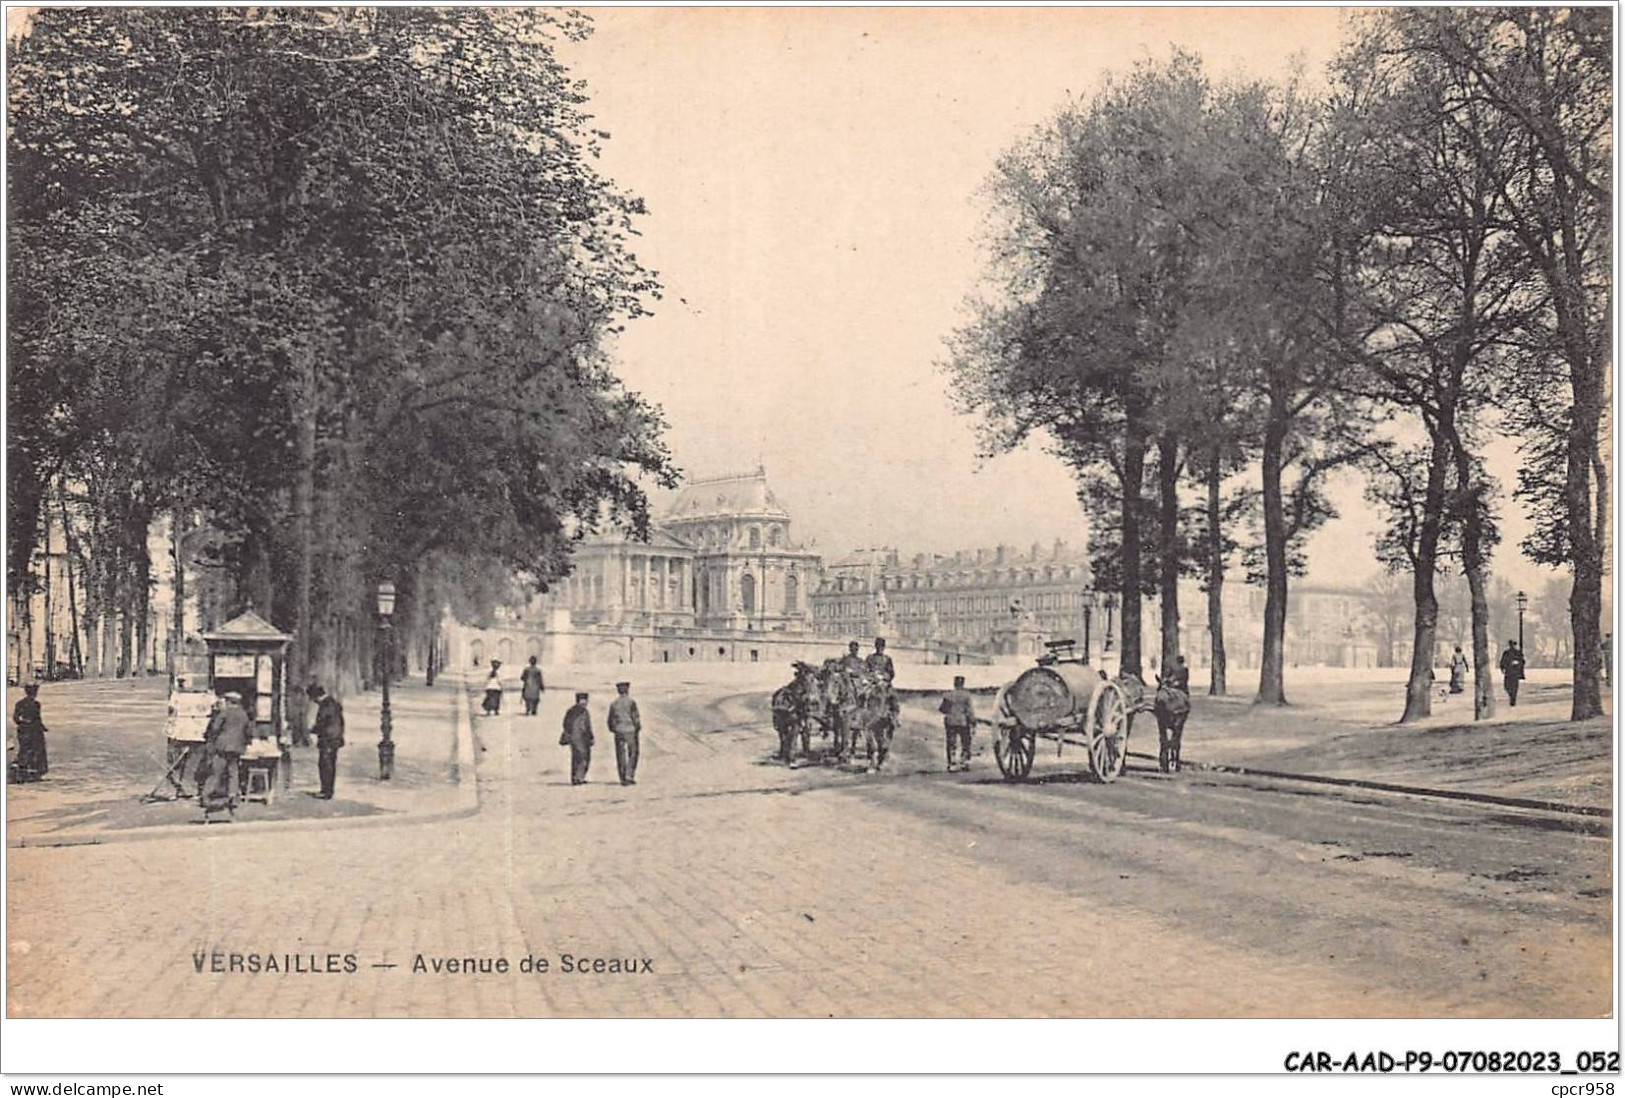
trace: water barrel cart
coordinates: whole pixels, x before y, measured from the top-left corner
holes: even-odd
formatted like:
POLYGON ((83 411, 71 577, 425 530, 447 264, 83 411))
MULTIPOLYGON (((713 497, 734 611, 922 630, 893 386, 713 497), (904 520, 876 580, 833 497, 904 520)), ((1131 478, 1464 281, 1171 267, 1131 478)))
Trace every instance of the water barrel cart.
POLYGON ((1103 784, 1114 781, 1123 769, 1134 714, 1149 711, 1148 698, 1140 682, 1132 677, 1106 679, 1081 657, 1073 655, 1072 641, 1049 642, 1050 652, 1000 691, 996 705, 994 755, 1003 776, 1011 781, 1028 778, 1041 740, 1055 743, 1058 758, 1066 745, 1084 747, 1092 776, 1103 784))

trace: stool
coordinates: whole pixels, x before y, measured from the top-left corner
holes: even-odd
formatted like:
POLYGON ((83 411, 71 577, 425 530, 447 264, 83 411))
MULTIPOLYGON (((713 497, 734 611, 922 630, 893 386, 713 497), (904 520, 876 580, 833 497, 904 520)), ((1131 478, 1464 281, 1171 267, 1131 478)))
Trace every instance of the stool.
POLYGON ((246 768, 247 784, 245 799, 250 800, 258 799, 267 804, 274 803, 275 791, 274 773, 276 768, 274 759, 269 766, 251 765, 246 768))

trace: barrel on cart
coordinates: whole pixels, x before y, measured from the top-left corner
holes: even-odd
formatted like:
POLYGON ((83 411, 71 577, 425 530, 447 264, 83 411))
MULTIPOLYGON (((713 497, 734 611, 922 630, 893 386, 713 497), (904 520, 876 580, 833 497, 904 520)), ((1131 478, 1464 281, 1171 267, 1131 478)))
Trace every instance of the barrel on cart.
POLYGON ((1075 653, 1071 641, 1049 642, 1050 652, 1000 691, 996 706, 994 756, 1005 779, 1026 779, 1038 754, 1038 741, 1054 742, 1058 758, 1066 745, 1082 747, 1086 753, 1091 774, 1100 782, 1111 783, 1122 772, 1134 713, 1144 711, 1145 688, 1133 677, 1110 679, 1075 653))

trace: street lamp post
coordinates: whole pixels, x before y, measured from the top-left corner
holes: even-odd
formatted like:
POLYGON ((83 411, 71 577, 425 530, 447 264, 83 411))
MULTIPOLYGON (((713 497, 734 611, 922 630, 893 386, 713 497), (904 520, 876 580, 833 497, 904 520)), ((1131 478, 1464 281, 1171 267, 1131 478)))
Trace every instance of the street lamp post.
POLYGON ((1089 662, 1092 649, 1092 614, 1096 595, 1092 589, 1087 589, 1083 592, 1082 601, 1084 636, 1083 650, 1085 663, 1089 662))
POLYGON ((380 781, 388 781, 392 778, 395 748, 392 738, 392 718, 390 694, 390 682, 392 667, 392 620, 396 591, 392 582, 386 581, 379 585, 377 592, 377 604, 379 616, 383 658, 381 682, 380 738, 378 749, 380 781))
POLYGON ((1111 651, 1113 646, 1113 614, 1117 607, 1117 596, 1109 591, 1104 597, 1103 604, 1106 614, 1106 623, 1103 644, 1103 653, 1111 651))
POLYGON ((1518 645, 1520 652, 1525 652, 1524 629, 1524 621, 1525 613, 1528 602, 1528 596, 1521 590, 1516 593, 1516 601, 1519 622, 1518 627, 1518 645))

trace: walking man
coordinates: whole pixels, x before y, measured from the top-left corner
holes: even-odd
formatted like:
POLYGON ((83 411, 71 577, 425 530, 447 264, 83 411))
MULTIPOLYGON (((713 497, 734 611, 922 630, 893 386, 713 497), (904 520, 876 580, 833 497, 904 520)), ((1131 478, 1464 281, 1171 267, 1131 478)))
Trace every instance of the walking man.
POLYGON ((616 684, 617 696, 611 703, 608 713, 608 723, 615 742, 617 768, 621 784, 625 786, 634 785, 639 753, 639 736, 641 729, 641 720, 637 704, 629 695, 630 682, 620 682, 616 684))
POLYGON ((317 708, 313 728, 317 740, 320 789, 319 799, 332 799, 334 792, 338 751, 344 744, 344 718, 341 704, 318 684, 312 683, 307 690, 307 695, 317 708))
POLYGON ((1516 707, 1520 683, 1525 678, 1525 659, 1515 640, 1508 639, 1507 646, 1500 658, 1499 664, 1503 677, 1504 687, 1507 693, 1510 707, 1516 707))
POLYGON ((575 696, 575 703, 566 713, 563 720, 563 731, 558 742, 560 746, 569 746, 571 753, 571 785, 585 784, 590 763, 593 740, 592 726, 587 704, 589 696, 587 692, 578 692, 575 696))
POLYGON ((210 814, 223 809, 234 813, 238 792, 238 775, 239 761, 251 738, 251 723, 238 692, 229 690, 223 696, 222 704, 211 718, 205 733, 207 778, 202 788, 200 800, 207 821, 210 814))
POLYGON ((954 676, 953 689, 945 695, 939 707, 943 717, 946 741, 947 763, 947 772, 968 771, 971 748, 972 731, 975 721, 973 698, 965 688, 965 676, 954 676))
POLYGON ((528 665, 523 669, 521 677, 521 694, 525 709, 525 716, 536 716, 541 695, 545 689, 542 674, 538 666, 537 656, 531 656, 528 665))
POLYGON ((1464 678, 1469 666, 1461 646, 1457 645, 1454 650, 1450 665, 1449 693, 1454 694, 1464 693, 1464 678))

